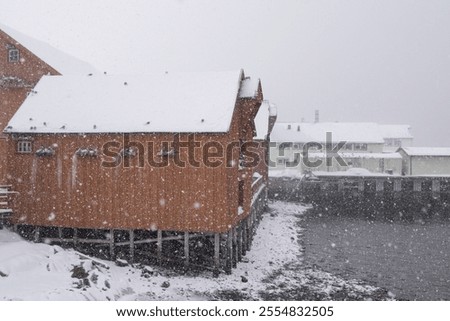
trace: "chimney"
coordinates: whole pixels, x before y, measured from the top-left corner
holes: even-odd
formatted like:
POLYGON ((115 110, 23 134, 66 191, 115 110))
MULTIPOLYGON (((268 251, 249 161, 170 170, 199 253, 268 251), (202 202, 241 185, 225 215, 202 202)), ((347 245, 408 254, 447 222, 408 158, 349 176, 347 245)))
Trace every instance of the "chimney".
POLYGON ((319 123, 320 119, 319 118, 319 110, 315 110, 315 118, 314 123, 319 123))

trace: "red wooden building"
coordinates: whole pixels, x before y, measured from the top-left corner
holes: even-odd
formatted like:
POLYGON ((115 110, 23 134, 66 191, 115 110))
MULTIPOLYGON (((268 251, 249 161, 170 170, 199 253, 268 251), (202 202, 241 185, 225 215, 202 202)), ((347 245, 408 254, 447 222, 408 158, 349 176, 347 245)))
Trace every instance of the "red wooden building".
MULTIPOLYGON (((87 74, 93 72, 94 68, 85 63, 55 49, 45 43, 29 37, 7 26, 0 23, 0 128, 3 130, 13 115, 23 102, 27 95, 40 79, 43 75, 78 74, 87 74)), ((0 132, 0 184, 5 184, 6 173, 5 169, 6 159, 6 136, 0 132)))
POLYGON ((109 245, 112 253, 117 246, 128 245, 132 256, 137 245, 150 244, 148 251, 160 260, 165 256, 163 241, 183 241, 184 249, 181 256, 189 264, 190 238, 207 238, 214 248, 214 266, 217 271, 224 265, 228 271, 250 245, 255 223, 266 203, 267 167, 264 162, 267 152, 267 143, 271 126, 259 130, 259 141, 254 139, 256 133, 255 118, 263 101, 261 83, 245 76, 243 71, 206 73, 169 73, 145 76, 44 76, 11 120, 5 130, 8 137, 8 184, 20 194, 14 201, 12 222, 17 225, 32 226, 37 240, 43 237, 55 241, 103 243, 109 245), (79 237, 87 231, 105 231, 104 237, 79 237))

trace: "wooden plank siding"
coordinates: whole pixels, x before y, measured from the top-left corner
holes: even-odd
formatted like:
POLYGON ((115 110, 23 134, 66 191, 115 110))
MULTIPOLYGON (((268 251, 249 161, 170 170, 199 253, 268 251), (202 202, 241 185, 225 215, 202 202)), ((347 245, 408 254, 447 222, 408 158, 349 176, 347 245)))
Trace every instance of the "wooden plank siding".
POLYGON ((5 135, 3 133, 4 128, 26 98, 29 91, 33 88, 43 75, 60 75, 57 71, 39 58, 7 34, 0 29, 0 78, 7 77, 15 77, 23 81, 21 84, 8 84, 0 85, 0 184, 6 183, 6 160, 7 144, 5 135), (8 62, 8 45, 13 45, 20 53, 20 62, 8 62))
MULTIPOLYGON (((174 164, 174 159, 169 156, 169 166, 163 168, 150 166, 147 161, 150 152, 158 162, 162 156, 155 156, 161 149, 162 141, 173 142, 175 133, 157 133, 129 134, 130 142, 140 142, 145 148, 144 155, 145 167, 138 166, 139 156, 130 157, 130 168, 124 168, 123 164, 114 168, 106 168, 101 166, 102 161, 111 161, 111 157, 101 154, 102 146, 111 141, 123 142, 123 134, 31 134, 33 141, 33 154, 20 154, 16 152, 18 135, 12 135, 8 142, 8 183, 20 194, 13 203, 13 223, 27 225, 103 229, 146 229, 172 231, 207 232, 224 233, 250 214, 253 168, 238 169, 240 148, 233 148, 233 167, 227 167, 225 163, 218 167, 212 168, 205 165, 202 160, 203 154, 200 148, 195 149, 195 159, 202 164, 198 167, 187 165, 183 169, 174 164), (74 156, 78 148, 96 147, 99 151, 99 157, 84 157, 74 156), (238 215, 239 179, 244 179, 244 213, 238 215), (41 146, 47 147, 55 146, 55 155, 38 157, 34 152, 41 146), (153 152, 147 150, 148 142, 154 142, 153 152)), ((196 133, 196 140, 203 144, 212 141, 219 142, 225 149, 230 142, 253 141, 253 120, 262 101, 262 92, 260 87, 258 97, 251 99, 237 99, 229 132, 225 133, 196 133)), ((187 162, 188 158, 187 148, 181 148, 180 159, 187 162)), ((187 141, 189 133, 180 133, 180 141, 187 141)))

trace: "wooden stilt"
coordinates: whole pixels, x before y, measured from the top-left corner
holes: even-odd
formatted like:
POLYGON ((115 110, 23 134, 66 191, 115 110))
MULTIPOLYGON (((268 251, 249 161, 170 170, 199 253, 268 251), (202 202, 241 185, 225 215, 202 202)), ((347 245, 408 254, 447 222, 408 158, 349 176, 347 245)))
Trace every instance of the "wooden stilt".
POLYGON ((76 249, 78 245, 78 229, 75 228, 73 232, 73 238, 74 248, 76 249))
POLYGON ((58 227, 58 237, 60 242, 62 242, 62 227, 58 227))
POLYGON ((34 242, 38 243, 39 241, 40 243, 40 227, 35 227, 34 232, 34 242))
POLYGON ((242 255, 245 256, 248 249, 247 248, 247 219, 243 220, 241 228, 242 230, 242 255))
POLYGON ((247 250, 250 250, 251 246, 252 235, 253 231, 252 224, 252 219, 251 215, 248 219, 247 224, 247 242, 246 246, 247 250))
POLYGON ((220 235, 219 233, 215 233, 214 236, 214 272, 213 272, 215 277, 218 277, 220 268, 220 235))
POLYGON ((114 241, 114 229, 111 229, 110 232, 109 246, 110 248, 110 259, 113 260, 115 259, 115 254, 114 241))
POLYGON ((134 263, 134 259, 135 251, 134 241, 135 237, 134 230, 130 230, 129 232, 130 246, 130 258, 129 258, 131 263, 134 263))
POLYGON ((157 260, 158 264, 161 264, 162 258, 162 232, 161 230, 157 230, 157 260))
POLYGON ((226 258, 226 262, 225 271, 227 274, 231 274, 232 269, 233 265, 233 236, 232 229, 230 229, 230 230, 227 234, 227 243, 226 258))
POLYGON ((235 226, 233 229, 232 227, 233 241, 233 268, 236 268, 237 266, 238 258, 238 254, 237 237, 237 231, 235 226))
POLYGON ((184 264, 186 268, 189 266, 189 232, 184 232, 184 264))
POLYGON ((239 226, 237 228, 237 254, 238 262, 242 261, 243 249, 242 234, 242 230, 243 222, 241 222, 239 226))

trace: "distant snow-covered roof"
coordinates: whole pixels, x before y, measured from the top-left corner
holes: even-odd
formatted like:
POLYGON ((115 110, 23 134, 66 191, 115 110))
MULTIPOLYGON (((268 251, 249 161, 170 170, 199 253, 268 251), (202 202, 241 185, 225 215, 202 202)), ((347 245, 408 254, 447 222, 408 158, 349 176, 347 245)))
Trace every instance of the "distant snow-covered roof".
POLYGON ((410 126, 405 124, 398 125, 394 125, 380 124, 380 128, 383 138, 413 138, 413 137, 410 130, 411 130, 410 126))
POLYGON ((256 133, 255 139, 265 140, 266 139, 268 134, 269 134, 269 117, 273 117, 276 116, 276 106, 268 101, 264 100, 266 101, 263 101, 259 109, 254 121, 255 121, 256 133))
POLYGON ((240 99, 241 98, 251 98, 256 97, 256 96, 258 92, 258 87, 260 80, 258 79, 253 79, 250 77, 245 77, 247 78, 243 79, 239 94, 240 99))
MULTIPOLYGON (((356 153, 350 152, 338 152, 338 155, 345 159, 359 158, 362 159, 401 159, 402 157, 399 153, 395 152, 389 153, 370 153, 366 152, 360 153, 354 152, 356 153)), ((309 152, 308 155, 311 158, 326 158, 328 154, 321 152, 309 152)))
POLYGON ((55 70, 64 75, 86 75, 97 71, 89 64, 73 57, 51 46, 46 43, 27 36, 22 33, 0 23, 0 29, 20 44, 26 48, 46 63, 55 69, 55 70))
POLYGON ((450 156, 450 147, 403 147, 398 150, 403 150, 407 155, 412 156, 450 156))
POLYGON ((5 131, 19 133, 82 133, 131 132, 227 132, 230 126, 238 92, 240 87, 241 71, 227 72, 180 73, 158 74, 143 76, 44 76, 13 117, 5 131))
POLYGON ((385 143, 379 129, 378 124, 374 123, 349 123, 327 122, 311 123, 301 122, 299 123, 276 123, 272 132, 271 140, 275 142, 315 142, 322 143, 326 141, 326 136, 328 132, 332 133, 332 138, 334 142, 343 141, 357 143, 385 143))

